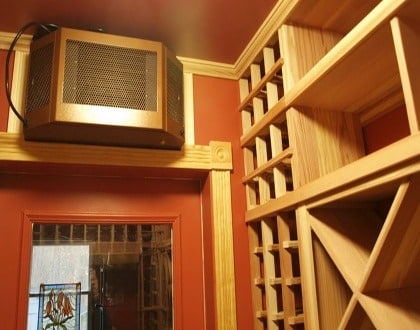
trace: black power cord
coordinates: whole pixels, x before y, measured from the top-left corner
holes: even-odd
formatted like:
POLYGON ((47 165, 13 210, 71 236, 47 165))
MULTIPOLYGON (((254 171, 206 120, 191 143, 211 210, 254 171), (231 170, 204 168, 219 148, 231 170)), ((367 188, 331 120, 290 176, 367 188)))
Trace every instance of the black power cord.
POLYGON ((17 111, 15 106, 11 98, 11 90, 9 82, 10 60, 12 54, 15 46, 18 41, 24 32, 31 27, 35 27, 39 28, 44 31, 45 35, 51 32, 57 28, 57 26, 50 24, 44 24, 36 22, 30 22, 22 27, 18 32, 14 38, 9 48, 6 59, 5 80, 5 87, 7 99, 10 107, 19 120, 23 123, 24 127, 27 126, 27 123, 23 116, 17 111))

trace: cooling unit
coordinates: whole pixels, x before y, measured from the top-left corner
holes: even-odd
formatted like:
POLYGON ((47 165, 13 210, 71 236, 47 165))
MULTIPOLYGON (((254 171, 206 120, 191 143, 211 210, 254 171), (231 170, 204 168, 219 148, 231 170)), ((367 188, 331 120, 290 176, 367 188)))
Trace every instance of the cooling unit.
POLYGON ((30 49, 30 62, 25 119, 28 123, 24 129, 25 139, 31 140, 159 148, 180 149, 184 142, 183 87, 183 78, 182 65, 168 50, 162 43, 89 31, 84 31, 65 28, 58 29, 32 42, 30 49))

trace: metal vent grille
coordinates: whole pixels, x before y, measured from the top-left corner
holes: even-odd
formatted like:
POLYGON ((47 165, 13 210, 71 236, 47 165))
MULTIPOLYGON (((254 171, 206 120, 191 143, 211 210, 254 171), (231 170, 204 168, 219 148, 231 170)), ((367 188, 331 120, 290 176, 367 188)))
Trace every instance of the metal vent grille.
POLYGON ((157 53, 151 51, 118 47, 74 40, 66 40, 66 55, 64 73, 63 102, 67 103, 92 105, 153 111, 157 111, 157 53))
POLYGON ((181 125, 185 124, 184 123, 183 98, 183 73, 181 69, 174 63, 168 58, 167 63, 167 80, 168 78, 167 89, 168 87, 167 94, 168 92, 167 99, 168 100, 167 109, 168 117, 172 119, 181 125))
POLYGON ((50 92, 52 73, 52 65, 54 45, 55 44, 51 43, 30 53, 30 64, 28 86, 27 96, 26 111, 29 112, 47 106, 50 101, 50 92))

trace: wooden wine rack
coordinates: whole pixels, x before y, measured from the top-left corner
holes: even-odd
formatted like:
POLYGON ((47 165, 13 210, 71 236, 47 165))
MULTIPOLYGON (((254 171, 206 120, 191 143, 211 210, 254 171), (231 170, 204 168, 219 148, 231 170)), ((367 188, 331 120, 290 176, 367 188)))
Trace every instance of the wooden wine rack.
MULTIPOLYGON (((244 184, 246 188, 247 210, 245 218, 248 225, 254 316, 254 329, 387 329, 420 327, 420 306, 416 297, 420 290, 420 245, 416 239, 420 234, 418 219, 420 212, 419 180, 420 174, 420 22, 420 2, 415 0, 371 0, 361 3, 354 0, 337 1, 321 0, 315 3, 307 1, 288 1, 293 8, 283 20, 278 22, 278 29, 269 37, 239 79, 243 133, 241 139, 245 169, 244 184), (401 109, 410 131, 407 136, 369 155, 365 153, 363 127, 395 109, 401 109)), ((384 134, 393 127, 384 127, 384 134)))

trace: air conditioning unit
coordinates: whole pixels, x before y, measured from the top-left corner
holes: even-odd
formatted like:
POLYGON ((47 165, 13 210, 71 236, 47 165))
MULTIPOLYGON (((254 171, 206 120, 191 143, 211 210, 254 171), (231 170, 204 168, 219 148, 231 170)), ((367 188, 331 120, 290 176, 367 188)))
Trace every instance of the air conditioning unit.
POLYGON ((30 63, 27 93, 24 135, 26 140, 66 142, 75 143, 180 149, 184 142, 183 75, 182 65, 163 43, 90 31, 84 31, 66 28, 58 29, 32 42, 30 48, 30 63))

